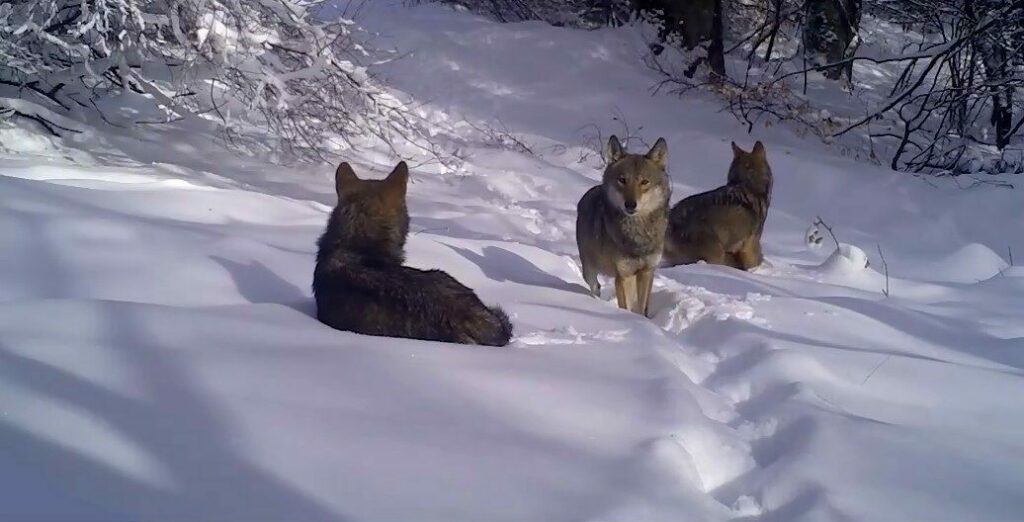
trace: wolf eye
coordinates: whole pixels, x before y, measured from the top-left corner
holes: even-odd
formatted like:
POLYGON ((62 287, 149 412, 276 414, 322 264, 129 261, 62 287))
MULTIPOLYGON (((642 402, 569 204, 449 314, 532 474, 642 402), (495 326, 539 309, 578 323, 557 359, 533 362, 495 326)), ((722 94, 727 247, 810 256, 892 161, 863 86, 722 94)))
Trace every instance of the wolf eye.
POLYGON ((618 180, 619 183, 624 185, 625 183, 626 185, 626 178, 624 177, 619 177, 618 180))
POLYGON ((643 186, 645 186, 649 184, 649 180, 647 179, 642 179, 640 183, 643 186))

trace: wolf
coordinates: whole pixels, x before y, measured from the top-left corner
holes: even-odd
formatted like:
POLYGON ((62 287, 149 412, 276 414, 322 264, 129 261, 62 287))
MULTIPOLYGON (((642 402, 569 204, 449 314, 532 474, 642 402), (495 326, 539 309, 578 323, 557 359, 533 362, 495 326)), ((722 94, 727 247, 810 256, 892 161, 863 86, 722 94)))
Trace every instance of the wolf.
POLYGON ((770 204, 773 180, 764 145, 758 140, 750 153, 745 151, 732 142, 733 159, 728 172, 726 185, 716 189, 690 196, 678 202, 671 210, 662 266, 672 266, 692 263, 702 260, 710 264, 725 265, 744 270, 749 270, 761 264, 763 260, 760 241, 770 204))
POLYGON ((614 277, 618 307, 647 316, 654 274, 663 253, 663 244, 667 227, 668 207, 671 190, 667 170, 667 142, 660 137, 647 154, 631 154, 626 152, 617 137, 612 135, 608 143, 608 161, 601 184, 588 190, 577 203, 576 239, 581 260, 583 276, 593 296, 598 297, 600 292, 599 274, 614 277))
POLYGON ((472 290, 442 270, 421 270, 404 266, 404 249, 410 221, 406 203, 406 194, 409 172, 405 162, 400 162, 384 180, 360 180, 348 163, 340 163, 335 174, 335 185, 338 201, 319 240, 313 283, 318 319, 332 328, 364 334, 478 345, 506 346, 512 336, 512 326, 503 309, 486 307, 472 290))

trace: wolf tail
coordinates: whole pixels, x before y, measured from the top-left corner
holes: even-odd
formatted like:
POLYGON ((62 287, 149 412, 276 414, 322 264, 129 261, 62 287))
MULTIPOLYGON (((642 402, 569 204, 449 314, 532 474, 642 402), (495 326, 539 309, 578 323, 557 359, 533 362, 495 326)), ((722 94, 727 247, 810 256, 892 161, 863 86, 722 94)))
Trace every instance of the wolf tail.
POLYGON ((484 308, 475 311, 473 318, 459 326, 456 338, 461 342, 467 344, 477 344, 491 346, 504 346, 508 344, 512 336, 513 327, 506 313, 500 307, 484 308))

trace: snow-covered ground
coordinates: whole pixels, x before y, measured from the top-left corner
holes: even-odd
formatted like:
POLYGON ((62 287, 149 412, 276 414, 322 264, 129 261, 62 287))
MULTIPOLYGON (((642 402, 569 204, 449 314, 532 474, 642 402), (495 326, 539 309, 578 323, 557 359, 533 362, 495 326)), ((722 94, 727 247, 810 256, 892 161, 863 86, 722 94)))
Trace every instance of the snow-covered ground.
MULTIPOLYGON (((1024 260, 1024 204, 1020 191, 985 185, 964 189, 949 180, 923 180, 854 162, 777 127, 748 134, 710 100, 649 95, 655 77, 636 59, 643 45, 629 28, 582 32, 530 23, 505 26, 429 4, 410 9, 375 1, 362 22, 402 55, 373 71, 443 125, 498 129, 491 144, 466 145, 463 168, 442 175, 434 164, 415 169, 409 191, 413 225, 408 258, 415 266, 444 268, 512 315, 517 340, 500 349, 367 337, 330 330, 311 317, 314 244, 333 202, 332 168, 276 168, 221 151, 199 127, 145 127, 60 145, 16 127, 0 131, 0 520, 345 520, 772 521, 1021 520, 1024 506, 1024 268, 1007 265, 1010 250, 1024 260), (575 257, 574 203, 600 176, 596 134, 628 132, 652 142, 666 136, 676 199, 723 182, 733 139, 745 147, 764 139, 776 181, 765 237, 766 264, 751 274, 702 264, 659 271, 651 321, 586 296, 575 257), (828 232, 817 249, 804 240, 818 215, 850 246, 836 254, 828 232)), ((361 174, 383 175, 395 160, 377 149, 351 154, 361 174)))

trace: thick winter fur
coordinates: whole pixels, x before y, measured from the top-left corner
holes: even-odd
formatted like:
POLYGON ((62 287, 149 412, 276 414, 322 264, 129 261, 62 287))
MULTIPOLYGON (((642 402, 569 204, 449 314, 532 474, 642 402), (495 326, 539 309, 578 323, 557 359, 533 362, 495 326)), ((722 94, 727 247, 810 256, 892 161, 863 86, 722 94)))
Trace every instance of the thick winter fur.
POLYGON ((600 296, 599 274, 614 277, 618 306, 647 316, 654 273, 662 256, 668 213, 668 205, 671 189, 666 169, 667 144, 661 137, 647 154, 628 154, 617 138, 613 136, 609 139, 608 164, 604 172, 602 184, 594 187, 584 194, 577 206, 576 234, 584 278, 594 296, 600 296))
POLYGON ((313 284, 318 319, 333 328, 365 334, 449 342, 498 346, 507 345, 512 334, 510 321, 502 309, 486 307, 472 290, 441 270, 423 270, 402 266, 409 221, 406 200, 408 168, 402 161, 385 180, 360 180, 348 163, 341 163, 336 172, 336 188, 338 202, 319 241, 313 284))
POLYGON ((749 154, 732 143, 734 157, 729 170, 726 185, 713 190, 688 197, 677 203, 671 210, 663 260, 663 267, 692 263, 702 260, 711 264, 726 265, 745 270, 758 266, 763 260, 760 241, 770 203, 773 178, 767 159, 764 145, 759 140, 749 154))

